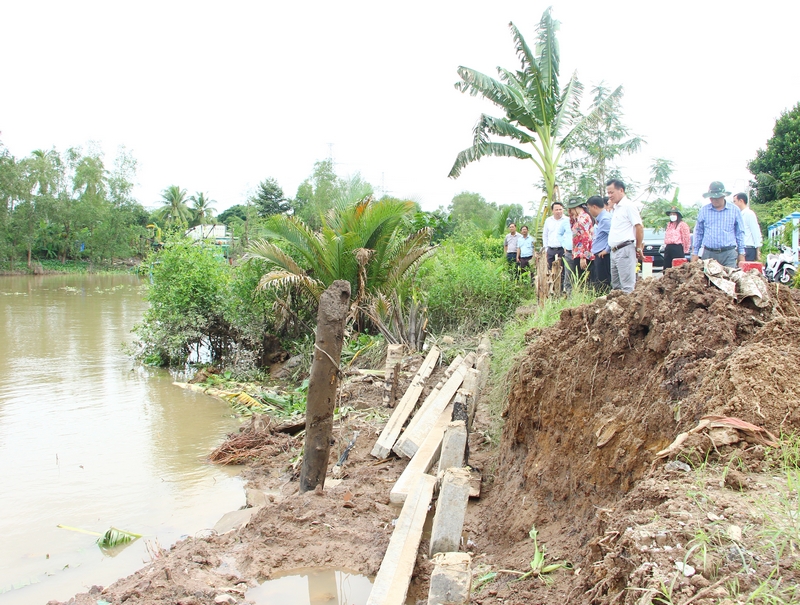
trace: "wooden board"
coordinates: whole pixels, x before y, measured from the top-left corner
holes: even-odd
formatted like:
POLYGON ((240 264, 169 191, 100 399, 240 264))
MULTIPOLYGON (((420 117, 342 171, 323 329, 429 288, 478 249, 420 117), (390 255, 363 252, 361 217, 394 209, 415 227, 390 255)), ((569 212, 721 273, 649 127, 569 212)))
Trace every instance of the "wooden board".
POLYGON ((453 406, 449 404, 441 414, 436 424, 415 455, 407 465, 390 492, 390 502, 397 504, 403 503, 419 481, 421 476, 430 470, 439 457, 444 433, 450 421, 453 406))
POLYGON ((395 445, 393 449, 399 456, 413 457, 428 433, 436 423, 442 411, 450 402, 457 392, 474 361, 475 357, 474 353, 470 353, 443 386, 435 399, 423 405, 414 417, 415 422, 412 427, 411 423, 399 441, 395 445))
POLYGON ((429 475, 419 477, 414 490, 406 500, 390 539, 388 547, 367 601, 367 605, 404 605, 415 563, 424 525, 436 482, 436 478, 429 475))
POLYGON ((438 361, 441 353, 439 347, 433 346, 420 367, 406 392, 401 399, 381 433, 371 453, 375 458, 386 458, 389 454, 399 435, 403 426, 412 412, 425 386, 425 383, 430 376, 438 361))

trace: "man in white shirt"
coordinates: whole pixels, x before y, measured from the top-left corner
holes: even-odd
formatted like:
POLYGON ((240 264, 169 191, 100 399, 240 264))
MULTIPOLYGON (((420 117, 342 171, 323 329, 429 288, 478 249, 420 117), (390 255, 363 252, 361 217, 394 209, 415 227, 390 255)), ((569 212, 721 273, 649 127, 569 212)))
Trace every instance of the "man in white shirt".
POLYGON ((734 195, 733 200, 734 204, 738 207, 741 212, 744 225, 744 235, 745 261, 761 261, 761 248, 763 241, 761 230, 755 212, 748 206, 748 197, 746 193, 741 192, 734 195))
POLYGON ((611 249, 611 273, 612 289, 620 289, 627 293, 633 292, 636 281, 636 270, 637 260, 643 260, 643 227, 640 213, 632 201, 626 196, 624 183, 618 179, 611 179, 606 184, 609 200, 613 205, 610 231, 608 235, 608 244, 611 249))
POLYGON ((547 256, 548 271, 550 270, 556 257, 564 258, 565 252, 564 248, 560 240, 559 234, 564 224, 569 230, 569 219, 564 216, 564 207, 560 202, 556 201, 551 204, 551 215, 544 222, 542 237, 542 244, 547 256))
POLYGON ((517 252, 519 235, 517 232, 515 223, 511 223, 509 226, 509 233, 505 236, 504 245, 504 251, 508 264, 517 264, 517 252))

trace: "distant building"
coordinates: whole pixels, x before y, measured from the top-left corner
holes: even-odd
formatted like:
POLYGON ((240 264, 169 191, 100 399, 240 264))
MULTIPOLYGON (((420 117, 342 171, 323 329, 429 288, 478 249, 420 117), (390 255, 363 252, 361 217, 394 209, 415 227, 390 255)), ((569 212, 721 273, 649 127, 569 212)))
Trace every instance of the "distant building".
POLYGON ((198 225, 187 230, 185 235, 196 240, 211 240, 220 245, 224 245, 229 243, 229 238, 227 234, 227 230, 225 224, 215 225, 206 224, 208 225, 198 225))

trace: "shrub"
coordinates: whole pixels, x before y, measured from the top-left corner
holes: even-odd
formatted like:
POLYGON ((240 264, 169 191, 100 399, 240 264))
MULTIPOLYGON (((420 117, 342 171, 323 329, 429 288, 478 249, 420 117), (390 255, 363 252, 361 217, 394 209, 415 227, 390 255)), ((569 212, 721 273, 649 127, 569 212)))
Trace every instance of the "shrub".
POLYGON ((235 330, 225 317, 226 299, 231 278, 227 263, 216 248, 189 240, 182 239, 167 243, 163 249, 150 255, 144 262, 150 267, 151 283, 147 296, 151 306, 146 312, 142 323, 134 329, 142 343, 142 356, 147 363, 164 366, 184 364, 192 353, 199 356, 202 346, 207 347, 211 360, 219 360, 230 350, 235 330))
POLYGON ((531 293, 530 283, 525 280, 516 280, 502 255, 502 244, 499 253, 492 258, 483 257, 486 249, 480 246, 474 247, 456 238, 442 244, 436 255, 424 263, 419 272, 421 290, 427 293, 428 314, 432 332, 453 329, 476 331, 497 326, 513 313, 520 300, 531 293))

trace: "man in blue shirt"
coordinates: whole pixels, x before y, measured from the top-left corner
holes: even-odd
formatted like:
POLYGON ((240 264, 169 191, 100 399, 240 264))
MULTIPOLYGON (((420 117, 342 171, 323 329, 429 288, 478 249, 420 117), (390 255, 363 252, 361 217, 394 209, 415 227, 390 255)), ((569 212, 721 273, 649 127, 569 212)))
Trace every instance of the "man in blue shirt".
POLYGON ((610 247, 607 242, 611 224, 611 215, 605 208, 605 202, 603 198, 598 196, 592 196, 587 201, 587 208, 589 213, 595 221, 594 236, 591 251, 594 257, 590 266, 590 282, 597 292, 605 293, 611 290, 611 264, 610 247))
POLYGON ((711 203, 702 207, 699 211, 694 234, 694 247, 691 261, 699 259, 699 249, 703 248, 703 260, 714 259, 724 266, 734 268, 745 259, 744 236, 744 224, 740 210, 733 203, 725 201, 725 196, 730 194, 721 182, 715 181, 710 184, 708 193, 703 193, 703 197, 710 198, 711 203))

